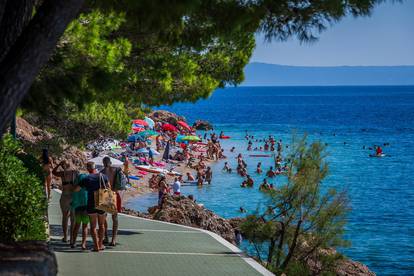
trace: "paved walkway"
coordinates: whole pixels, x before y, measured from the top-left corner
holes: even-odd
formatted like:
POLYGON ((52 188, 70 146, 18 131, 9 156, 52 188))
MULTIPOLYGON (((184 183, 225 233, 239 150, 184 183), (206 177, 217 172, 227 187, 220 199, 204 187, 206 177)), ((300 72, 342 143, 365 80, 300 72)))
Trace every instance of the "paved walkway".
MULTIPOLYGON (((217 235, 208 231, 162 222, 144 219, 120 214, 119 223, 118 245, 112 248, 108 246, 103 252, 82 252, 79 248, 71 249, 69 245, 61 242, 62 232, 60 224, 61 218, 59 203, 60 194, 54 191, 49 205, 50 241, 51 247, 55 252, 57 258, 59 275, 74 275, 78 276, 109 275, 198 275, 272 275, 253 260, 240 255, 240 250, 217 235)), ((89 237, 88 247, 92 249, 92 242, 89 237)), ((80 234, 77 240, 80 244, 80 234)), ((112 221, 108 217, 108 222, 112 221)))

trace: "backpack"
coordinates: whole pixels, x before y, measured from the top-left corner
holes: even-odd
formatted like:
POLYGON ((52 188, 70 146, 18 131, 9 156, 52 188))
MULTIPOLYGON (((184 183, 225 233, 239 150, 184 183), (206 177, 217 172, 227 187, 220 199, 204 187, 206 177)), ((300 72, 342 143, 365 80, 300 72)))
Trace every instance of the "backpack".
POLYGON ((121 168, 117 169, 115 177, 115 181, 114 185, 113 190, 125 190, 127 189, 126 186, 128 182, 127 178, 121 168))

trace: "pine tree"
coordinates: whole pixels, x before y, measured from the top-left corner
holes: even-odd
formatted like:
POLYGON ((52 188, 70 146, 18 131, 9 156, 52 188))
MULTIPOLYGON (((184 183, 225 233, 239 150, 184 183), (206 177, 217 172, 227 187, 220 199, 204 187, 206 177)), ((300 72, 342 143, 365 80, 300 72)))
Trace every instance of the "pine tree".
POLYGON ((325 160, 326 156, 325 147, 319 142, 313 142, 308 146, 306 136, 298 140, 294 138, 287 160, 287 182, 274 190, 265 191, 269 198, 265 211, 248 216, 246 222, 241 225, 242 232, 255 249, 257 257, 270 269, 277 273, 293 271, 298 274, 298 267, 306 271, 307 260, 314 258, 323 250, 338 246, 344 246, 348 243, 342 239, 347 214, 349 210, 346 192, 339 192, 333 188, 324 187, 324 180, 328 174, 328 165, 325 160), (264 252, 267 259, 262 258, 264 252))

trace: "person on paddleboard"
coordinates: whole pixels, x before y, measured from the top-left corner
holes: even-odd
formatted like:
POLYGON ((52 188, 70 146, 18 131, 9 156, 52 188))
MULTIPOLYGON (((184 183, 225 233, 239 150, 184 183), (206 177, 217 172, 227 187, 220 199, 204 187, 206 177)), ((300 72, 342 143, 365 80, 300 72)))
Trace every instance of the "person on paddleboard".
POLYGON ((376 146, 376 154, 377 156, 381 156, 383 154, 382 149, 380 146, 376 146))

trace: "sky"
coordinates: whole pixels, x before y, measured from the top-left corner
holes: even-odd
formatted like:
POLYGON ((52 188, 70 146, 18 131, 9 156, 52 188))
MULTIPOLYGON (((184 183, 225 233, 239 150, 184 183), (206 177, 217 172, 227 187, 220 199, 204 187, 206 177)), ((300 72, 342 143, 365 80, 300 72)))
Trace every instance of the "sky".
POLYGON ((392 3, 388 0, 388 2, 380 4, 374 9, 371 17, 361 17, 355 18, 350 16, 343 19, 320 34, 317 42, 310 44, 300 44, 298 40, 292 39, 285 42, 265 42, 262 35, 256 35, 256 48, 250 62, 260 62, 287 65, 308 66, 326 66, 359 65, 364 66, 414 65, 414 0, 406 0, 402 3, 392 3))

